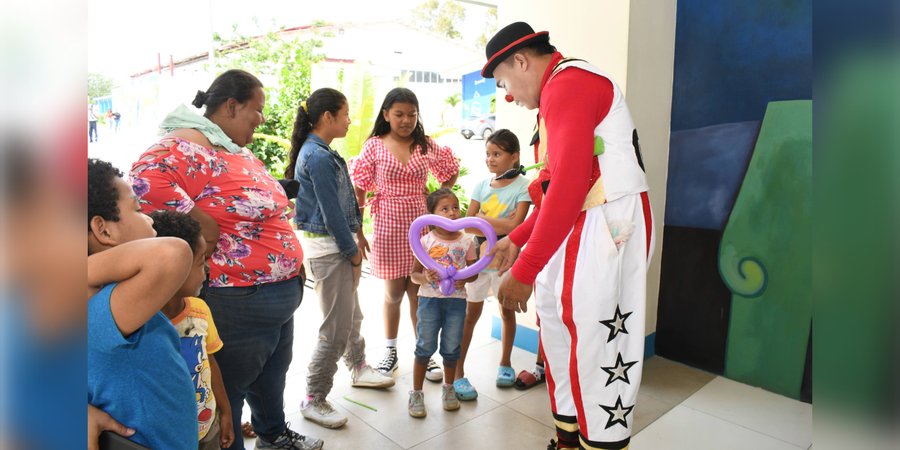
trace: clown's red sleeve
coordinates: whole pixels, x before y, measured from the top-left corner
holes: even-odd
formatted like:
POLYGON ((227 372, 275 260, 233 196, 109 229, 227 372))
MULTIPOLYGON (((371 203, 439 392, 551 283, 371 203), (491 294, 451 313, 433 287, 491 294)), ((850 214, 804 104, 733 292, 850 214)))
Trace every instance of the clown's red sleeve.
POLYGON ((532 232, 538 215, 539 207, 535 207, 535 209, 526 217, 525 221, 514 228, 508 235, 511 241, 519 248, 523 247, 528 240, 532 232))
MULTIPOLYGON (((592 163, 594 147, 594 129, 605 117, 611 106, 613 98, 613 84, 606 78, 575 68, 570 68, 559 73, 546 83, 542 89, 540 111, 544 121, 550 183, 541 205, 533 214, 533 226, 524 249, 511 269, 512 276, 522 283, 531 284, 568 235, 577 219, 591 185, 592 163)), ((514 242, 524 236, 528 229, 523 227, 522 231, 511 238, 514 242)))

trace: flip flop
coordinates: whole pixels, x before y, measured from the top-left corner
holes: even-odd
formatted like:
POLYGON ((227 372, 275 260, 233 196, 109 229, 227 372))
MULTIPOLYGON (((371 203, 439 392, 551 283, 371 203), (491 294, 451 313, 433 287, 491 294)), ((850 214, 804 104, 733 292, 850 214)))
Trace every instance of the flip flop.
POLYGON ((515 373, 513 368, 508 366, 500 366, 498 369, 498 374, 496 380, 496 386, 501 387, 510 387, 514 385, 515 379, 515 373))
POLYGON ((521 390, 526 390, 531 388, 537 385, 545 382, 545 376, 541 375, 540 377, 536 376, 533 372, 526 370, 522 370, 518 375, 515 381, 514 385, 516 389, 521 390))
POLYGON ((456 393, 457 398, 462 401, 471 401, 477 398, 478 394, 474 387, 469 382, 466 377, 461 377, 463 378, 458 379, 453 382, 453 386, 456 393))

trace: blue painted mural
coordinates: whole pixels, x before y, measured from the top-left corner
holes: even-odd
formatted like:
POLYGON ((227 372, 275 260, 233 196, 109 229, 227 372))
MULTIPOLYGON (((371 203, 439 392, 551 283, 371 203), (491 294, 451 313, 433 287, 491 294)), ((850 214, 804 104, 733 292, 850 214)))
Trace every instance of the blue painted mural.
MULTIPOLYGON (((768 108, 783 101, 812 99, 812 1, 761 0, 753 2, 723 2, 715 0, 682 0, 677 3, 672 119, 660 293, 656 341, 658 354, 797 398, 808 399, 810 377, 804 361, 809 331, 808 308, 794 306, 808 302, 808 298, 780 298, 774 303, 789 306, 766 309, 764 314, 749 313, 733 304, 734 283, 726 284, 722 277, 721 247, 727 226, 734 228, 734 208, 738 198, 756 198, 759 189, 787 176, 782 168, 753 173, 753 182, 748 182, 748 168, 759 148, 760 128, 768 108), (801 343, 779 357, 795 362, 788 370, 783 367, 736 366, 745 351, 765 339, 753 337, 753 331, 766 329, 755 325, 780 312, 797 315, 791 323, 808 325, 786 332, 801 343)), ((753 238, 744 242, 767 242, 766 238, 784 230, 773 230, 774 224, 758 223, 744 232, 753 238)), ((767 273, 769 279, 787 280, 801 277, 779 264, 780 273, 767 273)), ((802 129, 807 122, 791 116, 780 121, 802 129)), ((802 196, 794 201, 805 202, 810 192, 803 190, 783 194, 802 196)), ((801 184, 810 177, 810 171, 796 171, 801 184)), ((799 152, 811 153, 811 142, 805 142, 799 152)), ((787 151, 767 144, 766 151, 787 151)), ((769 247, 757 246, 763 254, 769 247)), ((765 365, 763 356, 755 364, 765 365)))

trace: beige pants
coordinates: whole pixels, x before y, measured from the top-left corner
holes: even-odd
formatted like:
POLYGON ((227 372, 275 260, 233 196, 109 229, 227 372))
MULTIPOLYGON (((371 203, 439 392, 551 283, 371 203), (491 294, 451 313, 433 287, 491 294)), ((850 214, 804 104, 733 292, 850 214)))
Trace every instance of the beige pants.
POLYGON ((319 339, 308 368, 307 387, 307 395, 326 397, 333 386, 333 377, 337 370, 337 361, 343 356, 348 369, 365 361, 365 342, 360 332, 363 315, 359 306, 357 291, 354 287, 352 264, 338 253, 308 259, 308 267, 315 281, 315 286, 324 320, 319 329, 319 339))

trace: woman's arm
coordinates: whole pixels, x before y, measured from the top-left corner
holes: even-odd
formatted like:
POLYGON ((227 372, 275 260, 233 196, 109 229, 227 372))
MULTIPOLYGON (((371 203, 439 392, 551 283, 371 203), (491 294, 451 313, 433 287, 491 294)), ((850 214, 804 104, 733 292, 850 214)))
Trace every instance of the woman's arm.
POLYGON ((354 186, 354 190, 361 213, 364 213, 365 207, 367 196, 367 191, 356 186, 354 186))
POLYGON ((212 217, 197 206, 196 206, 188 213, 191 217, 198 221, 201 227, 201 233, 207 244, 206 249, 205 256, 206 260, 210 258, 216 248, 219 237, 219 225, 212 217))
POLYGON ((455 174, 449 179, 441 184, 442 189, 443 188, 452 189, 454 185, 455 185, 458 178, 458 172, 455 174))

